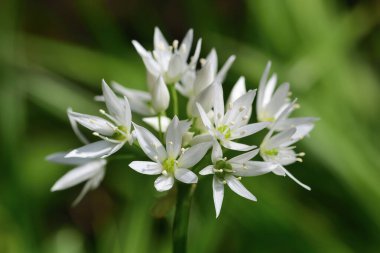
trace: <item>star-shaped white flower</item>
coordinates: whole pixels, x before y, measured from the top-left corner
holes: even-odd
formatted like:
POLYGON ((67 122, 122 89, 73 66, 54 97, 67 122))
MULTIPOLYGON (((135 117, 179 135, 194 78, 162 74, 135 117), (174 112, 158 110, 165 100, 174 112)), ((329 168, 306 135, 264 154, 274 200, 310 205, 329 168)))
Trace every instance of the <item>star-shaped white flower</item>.
MULTIPOLYGON (((68 113, 71 124, 77 123, 93 131, 94 135, 102 139, 101 141, 93 142, 70 152, 65 156, 70 157, 93 158, 106 157, 116 152, 127 142, 132 143, 133 139, 131 132, 131 112, 128 100, 125 96, 123 100, 119 99, 109 87, 103 79, 102 86, 104 99, 109 113, 102 110, 99 111, 109 119, 104 119, 100 117, 69 111, 68 113)), ((74 128, 76 132, 80 132, 78 129, 74 128)))
POLYGON ((166 84, 174 84, 180 80, 185 72, 192 66, 195 65, 199 57, 201 44, 201 40, 198 40, 194 54, 191 58, 190 63, 187 63, 190 52, 193 39, 193 31, 191 28, 185 36, 181 44, 176 40, 170 46, 162 34, 160 30, 156 27, 154 33, 154 50, 151 52, 147 51, 136 41, 132 41, 135 48, 142 58, 148 72, 156 78, 162 76, 166 84))
POLYGON ((87 192, 94 189, 98 187, 101 181, 103 180, 105 173, 106 160, 104 159, 75 158, 66 158, 67 153, 61 152, 63 153, 56 153, 48 156, 46 159, 53 162, 62 164, 78 166, 68 172, 64 175, 55 183, 51 189, 52 192, 66 189, 72 187, 81 183, 86 182, 81 192, 72 204, 75 205, 81 201, 87 192))
POLYGON ((277 75, 273 74, 269 80, 268 79, 271 63, 269 61, 260 81, 257 98, 257 104, 256 108, 258 121, 265 122, 273 122, 268 127, 271 128, 274 126, 274 122, 277 122, 275 130, 279 131, 288 129, 292 127, 296 128, 295 136, 299 138, 308 134, 314 128, 314 122, 319 119, 312 117, 303 117, 289 118, 290 114, 300 106, 295 103, 291 109, 292 110, 288 110, 287 115, 283 116, 281 121, 278 120, 283 111, 291 104, 289 97, 290 93, 289 88, 289 83, 282 83, 275 91, 277 80, 277 75))
POLYGON ((241 151, 249 151, 257 146, 238 143, 233 141, 253 134, 263 129, 268 126, 267 122, 247 124, 250 116, 252 103, 255 95, 255 91, 251 90, 242 96, 227 105, 227 110, 225 113, 223 91, 221 84, 215 83, 214 85, 214 94, 215 98, 213 108, 211 120, 201 105, 197 103, 197 105, 202 122, 209 132, 212 137, 219 140, 222 146, 229 149, 241 151))
POLYGON ((195 173, 193 173, 190 169, 202 159, 207 152, 211 145, 203 143, 198 145, 193 146, 187 149, 182 148, 182 140, 184 133, 188 131, 191 123, 184 121, 179 121, 177 117, 175 116, 169 125, 166 134, 166 149, 162 144, 153 134, 143 127, 134 124, 135 132, 136 136, 141 148, 144 152, 152 161, 134 161, 129 166, 133 169, 143 174, 154 175, 160 175, 155 181, 154 185, 157 191, 166 191, 172 188, 174 182, 174 178, 184 183, 190 184, 197 183, 198 179, 195 173))
MULTIPOLYGON (((273 172, 277 175, 288 176, 305 189, 310 190, 311 188, 301 182, 292 175, 289 171, 284 168, 284 166, 291 164, 297 161, 302 162, 301 157, 306 154, 302 152, 297 154, 294 150, 295 146, 291 146, 300 140, 299 136, 296 135, 297 130, 296 128, 292 128, 282 131, 278 133, 274 134, 274 130, 276 127, 275 125, 268 133, 265 137, 260 146, 260 154, 264 161, 271 162, 277 165, 273 172)), ((295 100, 293 103, 288 105, 282 113, 279 118, 279 122, 281 122, 282 117, 286 117, 287 114, 295 102, 295 100)))
POLYGON ((276 167, 272 163, 257 161, 249 161, 258 154, 259 150, 256 149, 227 160, 227 158, 223 158, 223 154, 220 145, 215 141, 213 145, 212 160, 213 164, 206 167, 200 171, 200 175, 206 175, 213 174, 213 196, 216 214, 216 218, 219 216, 223 201, 224 195, 224 185, 227 184, 232 191, 243 197, 256 202, 256 197, 246 189, 240 181, 242 177, 258 176, 272 171, 276 167))

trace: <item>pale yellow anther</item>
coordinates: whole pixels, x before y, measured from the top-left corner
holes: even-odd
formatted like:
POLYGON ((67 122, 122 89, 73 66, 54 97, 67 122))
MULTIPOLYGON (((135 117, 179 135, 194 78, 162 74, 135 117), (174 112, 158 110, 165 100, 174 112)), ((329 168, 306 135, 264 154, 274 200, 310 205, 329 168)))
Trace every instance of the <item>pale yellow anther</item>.
POLYGON ((162 173, 164 176, 168 175, 168 174, 166 170, 163 170, 162 173))
POLYGON ((240 181, 242 178, 243 177, 238 177, 236 178, 240 181))
POLYGON ((302 157, 306 155, 304 152, 300 152, 302 153, 297 153, 299 154, 297 155, 302 157))
POLYGON ((223 160, 226 161, 227 159, 227 157, 224 157, 223 160))
POLYGON ((171 141, 169 141, 168 144, 172 145, 175 144, 171 141))
POLYGON ((173 48, 176 49, 178 48, 179 42, 178 40, 174 40, 173 43, 173 48))
POLYGON ((158 156, 156 155, 152 158, 154 158, 154 160, 158 161, 158 156))
POLYGON ((246 110, 246 107, 245 106, 241 106, 239 109, 239 112, 243 112, 241 111, 246 110))
POLYGON ((165 50, 165 46, 164 43, 160 42, 158 44, 158 49, 161 50, 165 50))
POLYGON ((207 60, 203 58, 202 58, 199 60, 201 65, 204 66, 206 64, 207 60))
POLYGON ((227 184, 226 180, 223 180, 222 182, 223 184, 227 184))
POLYGON ((106 112, 102 109, 101 109, 98 111, 102 114, 106 114, 106 112))
POLYGON ((232 125, 235 125, 235 123, 236 122, 232 121, 231 120, 230 125, 234 126, 232 125))
POLYGON ((249 117, 246 115, 242 117, 242 120, 247 120, 249 117))
POLYGON ((301 158, 297 158, 296 161, 300 162, 304 162, 303 161, 301 158))

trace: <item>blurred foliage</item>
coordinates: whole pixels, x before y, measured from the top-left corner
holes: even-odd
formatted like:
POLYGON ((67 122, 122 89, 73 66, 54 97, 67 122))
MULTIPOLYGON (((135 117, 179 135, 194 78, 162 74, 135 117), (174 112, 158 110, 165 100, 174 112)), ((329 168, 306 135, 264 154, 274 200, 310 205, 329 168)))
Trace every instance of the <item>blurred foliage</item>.
MULTIPOLYGON (((224 86, 230 89, 240 74, 246 76, 249 88, 255 88, 267 61, 271 59, 281 81, 291 81, 294 96, 298 97, 302 106, 298 114, 321 117, 311 138, 303 140, 299 148, 308 154, 304 163, 291 166, 291 172, 313 188, 311 192, 304 191, 290 180, 270 175, 246 180, 246 184, 259 199, 258 203, 252 203, 227 192, 221 216, 215 220, 210 179, 206 178, 199 184, 193 204, 190 223, 190 252, 343 252, 379 252, 380 248, 380 84, 380 5, 378 1, 338 0, 318 0, 312 1, 284 0, 156 1, 80 0, 76 1, 20 0, 2 0, 0 4, 0 143, 1 150, 0 203, 0 252, 46 252, 50 253, 111 252, 120 253, 171 252, 170 233, 172 213, 162 218, 155 203, 163 196, 153 191, 153 178, 135 173, 127 168, 128 160, 117 160, 110 162, 105 180, 99 189, 93 191, 77 206, 72 208, 70 203, 78 192, 79 187, 54 194, 49 192, 51 185, 69 168, 46 163, 43 158, 50 153, 71 148, 81 145, 71 132, 65 112, 68 106, 82 112, 95 113, 99 106, 92 97, 100 92, 100 79, 114 80, 134 88, 145 89, 145 74, 143 65, 130 43, 131 39, 136 39, 151 47, 154 26, 158 25, 170 39, 181 38, 188 28, 194 27, 196 37, 203 37, 203 56, 214 46, 223 62, 232 53, 238 57, 224 86)), ((162 202, 168 204, 170 199, 162 202)))

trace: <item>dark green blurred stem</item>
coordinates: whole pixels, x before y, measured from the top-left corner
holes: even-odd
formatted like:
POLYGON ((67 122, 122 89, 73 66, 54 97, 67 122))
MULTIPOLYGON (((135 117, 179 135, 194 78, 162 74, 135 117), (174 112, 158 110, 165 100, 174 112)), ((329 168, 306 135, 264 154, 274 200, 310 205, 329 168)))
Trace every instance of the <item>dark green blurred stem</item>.
POLYGON ((178 101, 177 92, 175 88, 175 84, 171 84, 173 85, 168 85, 170 86, 172 102, 173 102, 173 113, 174 115, 172 116, 178 116, 178 101))
POLYGON ((189 184, 178 183, 177 192, 177 198, 175 215, 173 225, 173 232, 172 236, 173 244, 173 253, 187 253, 187 240, 189 217, 192 198, 194 192, 197 184, 187 185, 189 184))

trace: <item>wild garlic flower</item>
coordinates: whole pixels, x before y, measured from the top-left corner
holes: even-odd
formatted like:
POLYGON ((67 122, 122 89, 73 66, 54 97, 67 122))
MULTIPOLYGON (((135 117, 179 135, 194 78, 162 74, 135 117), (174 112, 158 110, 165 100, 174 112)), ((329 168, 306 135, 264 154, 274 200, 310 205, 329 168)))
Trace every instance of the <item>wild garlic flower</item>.
POLYGON ((272 171, 275 167, 272 163, 257 161, 250 161, 258 154, 259 150, 257 149, 242 154, 228 160, 223 155, 220 145, 216 142, 214 142, 213 147, 212 156, 211 156, 213 164, 206 167, 199 172, 202 175, 213 175, 213 196, 216 214, 216 218, 219 216, 223 201, 224 195, 224 185, 227 184, 232 191, 239 195, 252 201, 256 201, 256 197, 246 189, 240 181, 244 177, 257 176, 265 174, 272 171))
POLYGON ((247 124, 250 115, 252 103, 256 92, 251 90, 244 95, 227 105, 227 109, 225 113, 225 108, 223 94, 223 90, 220 84, 215 84, 215 97, 211 120, 200 104, 197 104, 201 119, 204 125, 208 130, 210 135, 221 143, 222 146, 229 149, 241 151, 249 151, 257 146, 252 145, 248 145, 236 142, 234 140, 249 136, 263 129, 268 126, 267 122, 247 124))
POLYGON ((68 172, 64 175, 55 183, 51 189, 52 192, 57 191, 64 190, 79 184, 83 182, 86 182, 82 190, 76 199, 74 200, 73 205, 78 204, 83 198, 87 192, 94 189, 98 187, 101 181, 103 180, 105 173, 106 159, 76 158, 66 158, 67 153, 61 152, 63 153, 57 153, 50 155, 46 158, 49 161, 61 164, 78 166, 68 172))
POLYGON ((182 79, 176 86, 177 90, 185 97, 189 98, 187 106, 187 113, 189 117, 198 116, 198 111, 196 107, 196 103, 200 103, 206 110, 211 109, 213 104, 214 98, 213 90, 211 86, 214 82, 221 83, 223 82, 228 71, 234 62, 236 57, 233 55, 229 57, 222 67, 218 73, 218 58, 215 49, 212 49, 208 56, 204 59, 200 60, 202 66, 200 70, 191 69, 188 71, 186 73, 182 79))
POLYGON ((172 45, 169 45, 157 26, 154 31, 154 50, 150 52, 146 50, 136 41, 132 41, 135 48, 140 55, 149 73, 156 78, 161 76, 166 84, 174 84, 180 80, 186 71, 197 63, 199 57, 201 45, 201 40, 198 40, 194 54, 191 58, 190 63, 187 63, 191 48, 193 39, 193 30, 191 29, 188 31, 180 45, 177 39, 173 41, 172 45))
POLYGON ((271 66, 271 62, 268 62, 260 81, 257 98, 257 104, 256 109, 258 121, 265 122, 273 122, 269 126, 270 128, 274 126, 274 122, 276 122, 276 130, 279 131, 288 129, 294 126, 297 130, 295 134, 298 138, 306 135, 314 128, 314 122, 318 119, 311 117, 305 117, 289 118, 290 114, 300 106, 298 104, 294 104, 290 111, 288 109, 287 115, 283 116, 281 121, 278 120, 283 111, 291 104, 289 96, 291 93, 289 90, 289 83, 282 83, 275 91, 277 80, 277 75, 273 74, 268 81, 269 72, 271 66))
POLYGON ((95 142, 73 150, 66 155, 68 157, 95 158, 101 157, 104 158, 116 152, 127 142, 130 144, 134 141, 131 132, 131 112, 128 100, 125 96, 123 100, 121 100, 117 97, 103 79, 102 85, 104 100, 109 113, 102 110, 99 112, 109 119, 104 119, 100 117, 69 111, 68 114, 71 122, 75 122, 93 131, 93 135, 95 135, 103 140, 95 142))
POLYGON ((207 152, 211 145, 202 143, 186 149, 182 147, 182 140, 184 133, 188 131, 191 123, 184 121, 179 121, 177 117, 175 116, 168 127, 165 141, 166 149, 162 144, 152 133, 143 127, 134 124, 135 132, 138 141, 142 150, 152 161, 133 161, 129 166, 136 171, 148 175, 161 175, 155 180, 154 184, 157 191, 166 191, 172 188, 175 179, 188 184, 197 183, 198 179, 197 175, 190 170, 190 169, 202 159, 207 152))
MULTIPOLYGON (((310 190, 311 188, 301 182, 292 175, 289 171, 284 168, 284 166, 291 164, 297 161, 302 163, 302 158, 300 158, 306 154, 302 152, 297 154, 294 150, 296 146, 291 146, 297 142, 301 139, 296 135, 297 129, 295 128, 291 128, 280 132, 274 135, 274 130, 276 127, 274 126, 268 133, 265 137, 260 146, 260 154, 264 161, 271 162, 278 166, 272 171, 277 175, 288 176, 297 183, 305 189, 310 190)), ((288 112, 292 107, 295 101, 287 106, 278 119, 281 123, 281 119, 286 116, 288 112)))

